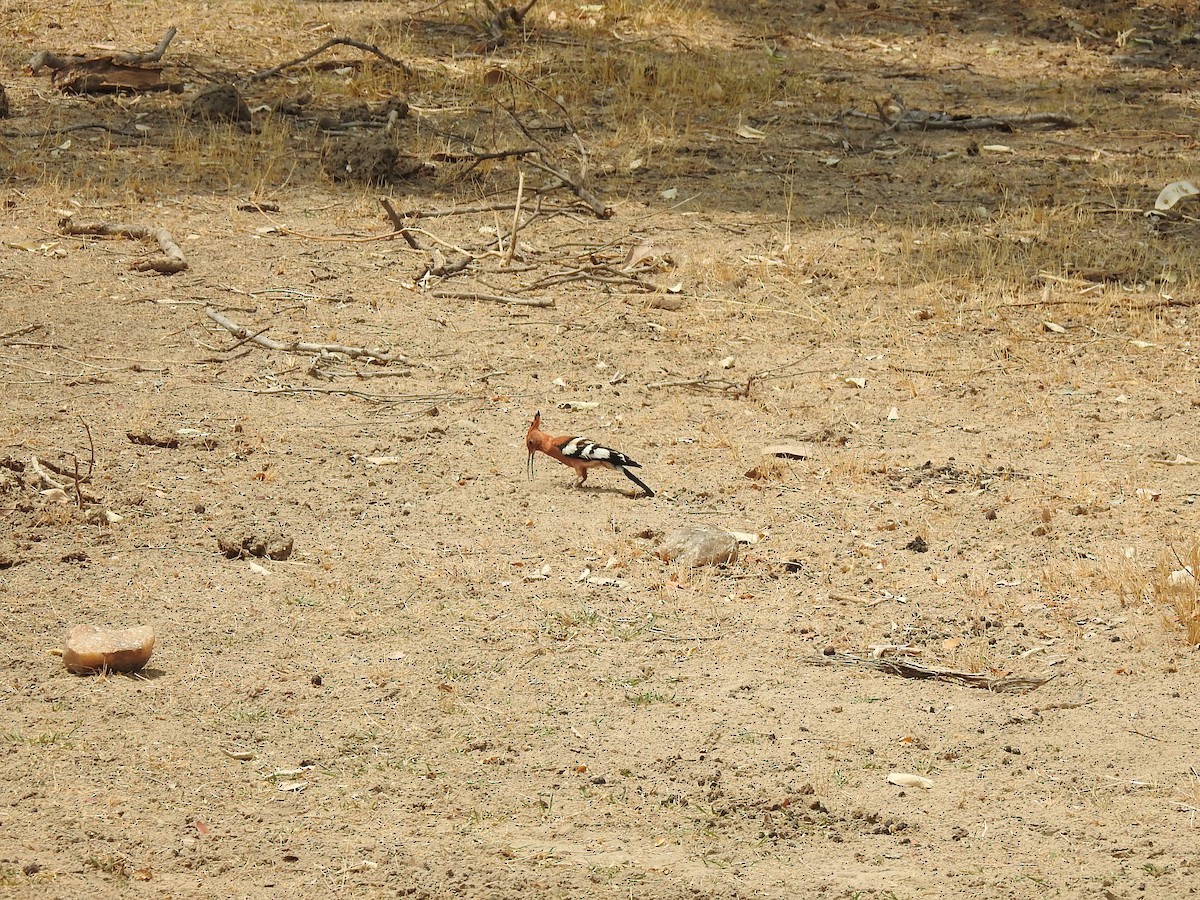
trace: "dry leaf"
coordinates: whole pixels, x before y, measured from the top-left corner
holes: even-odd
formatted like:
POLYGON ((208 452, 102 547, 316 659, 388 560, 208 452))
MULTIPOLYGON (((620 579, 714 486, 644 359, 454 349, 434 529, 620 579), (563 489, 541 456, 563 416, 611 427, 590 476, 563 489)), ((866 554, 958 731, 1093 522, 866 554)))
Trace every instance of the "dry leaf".
POLYGON ((669 245, 656 243, 652 241, 642 241, 630 248, 622 265, 622 271, 630 271, 639 267, 643 263, 648 261, 654 263, 646 268, 658 269, 665 268, 675 264, 676 260, 676 251, 669 245))
POLYGON ((1184 180, 1169 184, 1161 190, 1155 202, 1155 210, 1160 211, 1169 210, 1182 200, 1200 194, 1200 190, 1190 181, 1184 180))
POLYGON ((931 789, 935 783, 929 779, 913 774, 897 772, 892 772, 887 777, 887 782, 893 785, 903 787, 918 787, 924 789, 931 789))

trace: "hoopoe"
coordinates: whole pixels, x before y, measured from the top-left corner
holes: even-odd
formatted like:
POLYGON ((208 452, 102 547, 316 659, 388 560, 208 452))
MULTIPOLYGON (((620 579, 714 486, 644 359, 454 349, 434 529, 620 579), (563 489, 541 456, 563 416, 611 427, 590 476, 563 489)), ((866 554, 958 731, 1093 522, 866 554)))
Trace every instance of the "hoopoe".
POLYGON ((553 436, 541 431, 540 410, 535 416, 527 433, 526 446, 529 453, 528 468, 529 478, 533 479, 534 454, 540 452, 574 469, 578 477, 577 486, 582 487, 587 479, 589 469, 601 467, 619 471, 644 491, 646 496, 653 497, 655 492, 632 472, 631 468, 641 468, 640 464, 620 452, 579 436, 553 436))

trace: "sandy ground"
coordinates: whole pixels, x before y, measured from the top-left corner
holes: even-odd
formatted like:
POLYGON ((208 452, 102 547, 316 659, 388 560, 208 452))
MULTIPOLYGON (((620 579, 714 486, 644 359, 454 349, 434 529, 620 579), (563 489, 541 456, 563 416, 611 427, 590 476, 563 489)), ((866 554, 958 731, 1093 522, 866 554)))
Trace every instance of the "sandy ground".
POLYGON ((514 259, 484 254, 462 274, 425 280, 435 239, 448 257, 507 232, 512 210, 420 220, 422 251, 393 238, 375 197, 388 194, 406 211, 514 201, 513 159, 461 178, 446 170, 382 189, 328 179, 311 121, 233 129, 185 120, 186 93, 127 100, 66 98, 20 69, 32 51, 126 43, 82 7, 73 20, 9 5, 3 78, 11 100, 0 248, 0 895, 27 897, 159 897, 1116 898, 1189 896, 1200 886, 1199 662, 1165 579, 1197 552, 1195 234, 1186 222, 1153 231, 1142 214, 1166 182, 1195 175, 1195 6, 1014 4, 1014 12, 929 3, 883 12, 874 4, 678 5, 653 20, 559 4, 531 12, 528 36, 478 57, 463 9, 355 3, 254 5, 236 17, 195 4, 112 4, 120 17, 137 15, 139 48, 178 24, 178 57, 204 69, 220 64, 245 75, 341 33, 409 47, 421 62, 407 99, 425 111, 454 105, 454 73, 504 62, 547 92, 522 95, 521 114, 552 125, 563 112, 546 97, 607 54, 645 79, 647 118, 632 125, 612 84, 567 99, 611 218, 599 219, 561 188, 523 230, 514 259), (527 481, 524 432, 538 409, 551 432, 592 436, 637 458, 655 498, 602 471, 577 491, 570 471, 543 457, 527 481), (135 676, 72 677, 53 653, 77 623, 155 627, 151 665, 135 676), (877 113, 892 95, 909 108, 977 114, 1071 113, 1077 128, 913 132, 837 113, 877 113), (62 236, 60 213, 166 227, 190 264, 169 277, 129 269, 148 249, 135 241, 62 236), (652 553, 665 534, 692 523, 752 533, 734 565, 685 569, 652 553), (1034 690, 1004 693, 836 662, 906 652, 911 662, 993 677, 1053 678, 1034 690), (274 340, 390 348, 412 365, 243 346, 204 314, 207 306, 274 340), (712 101, 668 116, 645 65, 676 73, 681 53, 719 86, 678 85, 712 101), (216 542, 240 530, 285 534, 295 545, 288 560, 225 559, 216 542), (12 136, 94 121, 147 124, 146 138, 84 130, 45 138, 12 136), (776 67, 774 92, 741 103, 731 79, 776 67), (43 494, 32 457, 65 471, 66 498, 43 494), (536 307, 434 295, 437 289, 553 301, 536 307), (244 140, 243 172, 203 153, 244 140), (803 441, 802 459, 763 456, 764 445, 803 441), (622 265, 637 246, 654 250, 632 280, 622 265), (928 789, 887 783, 895 772, 928 777, 928 789), (74 495, 74 463, 92 475, 74 495))

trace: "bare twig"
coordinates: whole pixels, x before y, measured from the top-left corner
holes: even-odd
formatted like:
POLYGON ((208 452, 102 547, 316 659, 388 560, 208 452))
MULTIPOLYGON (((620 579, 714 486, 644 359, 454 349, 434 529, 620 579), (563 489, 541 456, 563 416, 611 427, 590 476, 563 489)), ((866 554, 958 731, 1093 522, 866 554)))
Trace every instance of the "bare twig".
POLYGON ((465 206, 448 209, 428 210, 424 211, 418 210, 411 211, 407 214, 415 219, 426 218, 434 218, 487 212, 512 210, 516 204, 510 203, 498 203, 473 206, 465 206))
POLYGON ((973 130, 994 129, 1011 131, 1019 127, 1078 128, 1079 122, 1068 114, 1048 112, 1017 115, 981 116, 912 110, 901 107, 897 116, 889 115, 882 104, 876 102, 877 111, 875 115, 854 110, 847 111, 846 116, 867 119, 881 123, 890 130, 973 130))
POLYGON ((434 251, 435 265, 424 272, 418 280, 430 277, 448 277, 464 270, 476 260, 469 254, 463 253, 448 261, 444 260, 439 252, 434 251), (438 258, 442 261, 437 262, 438 258))
POLYGON ((58 223, 63 234, 72 235, 122 236, 141 240, 152 239, 157 241, 162 252, 162 256, 153 256, 134 262, 130 267, 137 271, 154 271, 164 274, 173 274, 183 271, 187 268, 187 263, 180 249, 166 229, 160 227, 136 225, 92 222, 75 222, 69 217, 65 217, 58 223))
POLYGON ((619 270, 608 264, 603 263, 582 266, 561 272, 553 273, 521 286, 520 291, 527 291, 575 281, 593 281, 599 283, 632 285, 651 292, 657 292, 661 289, 651 282, 647 281, 636 274, 619 270))
POLYGON ((456 163, 470 161, 477 162, 514 157, 521 157, 540 152, 542 148, 538 147, 530 147, 505 150, 482 151, 474 148, 466 139, 455 134, 437 131, 438 134, 455 139, 468 145, 466 150, 459 152, 449 152, 445 151, 432 154, 429 158, 436 162, 456 163))
POLYGON ((219 353, 229 353, 237 349, 247 343, 251 342, 269 330, 270 326, 267 326, 255 333, 249 334, 245 337, 240 339, 228 348, 217 348, 219 353))
MULTIPOLYGON (((43 459, 38 461, 44 469, 54 474, 64 478, 72 478, 71 472, 66 471, 59 465, 52 462, 48 459, 43 459)), ((82 476, 82 480, 85 484, 90 481, 90 476, 82 476)))
POLYGON ((995 677, 973 672, 923 666, 896 658, 864 658, 848 654, 840 654, 831 656, 820 655, 806 659, 812 665, 825 666, 842 664, 871 669, 907 678, 940 680, 988 690, 992 692, 1019 692, 1035 690, 1057 676, 1052 675, 1041 678, 1017 677, 995 677))
POLYGON ((510 266, 512 262, 516 248, 520 211, 524 190, 524 173, 518 170, 518 185, 516 201, 514 207, 514 211, 510 241, 505 258, 503 263, 504 267, 510 266))
POLYGON ((530 164, 557 179, 589 207, 598 218, 605 219, 611 218, 613 214, 613 209, 595 194, 566 173, 546 163, 540 158, 531 156, 526 159, 530 164))
MULTIPOLYGON (((83 480, 90 480, 95 467, 95 448, 93 438, 88 424, 81 415, 78 417, 87 435, 89 442, 89 461, 87 474, 83 480)), ((76 480, 79 480, 77 469, 76 471, 76 480)))
POLYGON ((541 298, 515 297, 475 292, 463 292, 443 290, 434 290, 431 295, 437 298, 471 300, 521 306, 542 307, 555 307, 555 301, 551 298, 541 298))
POLYGON ((273 388, 258 389, 227 386, 227 390, 264 396, 301 394, 340 395, 353 397, 374 403, 385 404, 416 403, 427 403, 431 405, 465 399, 454 395, 433 396, 417 395, 398 395, 376 394, 346 388, 305 386, 281 386, 273 388))
POLYGON ((396 233, 400 235, 411 248, 417 250, 423 250, 419 243, 407 228, 403 219, 387 197, 381 197, 379 201, 392 224, 396 233))
POLYGON ((119 54, 112 57, 113 61, 120 63, 135 65, 159 61, 177 32, 177 28, 171 25, 167 30, 160 42, 152 51, 136 53, 132 52, 119 54))
POLYGON ((45 325, 36 323, 31 325, 25 326, 0 335, 0 343, 11 343, 10 339, 31 333, 45 327, 45 325))
POLYGON ((494 49, 504 42, 504 27, 509 23, 518 27, 524 23, 525 17, 538 0, 531 0, 523 7, 519 9, 513 6, 509 6, 499 9, 489 0, 482 0, 493 13, 492 17, 482 22, 481 26, 490 38, 485 45, 487 49, 494 49))
POLYGON ((123 136, 143 138, 147 137, 148 132, 139 132, 135 130, 124 129, 104 123, 82 123, 28 134, 17 131, 0 131, 0 136, 12 138, 20 138, 43 139, 47 137, 84 130, 96 129, 123 136))
POLYGON ((687 379, 673 379, 660 381, 646 384, 646 388, 653 389, 672 387, 695 387, 710 390, 714 390, 741 395, 749 386, 737 384, 726 379, 717 378, 712 376, 702 376, 697 378, 687 379))
POLYGON ((354 358, 363 357, 383 362, 397 362, 409 365, 417 364, 407 356, 387 350, 329 344, 319 344, 304 342, 281 342, 264 336, 261 332, 255 334, 225 316, 210 306, 205 308, 205 314, 212 320, 235 336, 269 349, 288 352, 324 354, 329 353, 338 353, 354 358))
POLYGON ((50 475, 41 464, 36 456, 31 456, 31 467, 38 480, 50 489, 55 489, 65 491, 65 484, 54 479, 50 475))
POLYGON ((284 70, 307 61, 322 53, 333 46, 342 45, 349 46, 373 54, 385 62, 400 69, 407 75, 412 76, 415 72, 409 63, 391 57, 376 46, 347 37, 336 37, 330 39, 317 48, 295 59, 285 62, 249 76, 247 81, 252 82, 261 81, 278 74, 284 70))
POLYGON ((83 498, 80 486, 80 477, 78 469, 78 458, 72 453, 72 458, 74 465, 74 484, 78 509, 83 509, 83 498))

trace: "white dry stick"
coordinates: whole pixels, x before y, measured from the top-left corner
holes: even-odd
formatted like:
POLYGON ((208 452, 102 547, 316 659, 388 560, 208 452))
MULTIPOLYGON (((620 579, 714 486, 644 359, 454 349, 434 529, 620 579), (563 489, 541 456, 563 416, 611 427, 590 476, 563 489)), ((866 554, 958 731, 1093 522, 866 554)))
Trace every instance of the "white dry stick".
POLYGON ((31 466, 35 475, 48 489, 56 489, 65 491, 65 485, 52 477, 40 464, 36 456, 31 456, 31 466))
POLYGON ((206 308, 205 312, 208 317, 242 341, 256 344, 269 349, 287 352, 308 353, 338 353, 354 358, 363 357, 383 362, 398 362, 407 365, 417 365, 408 356, 388 350, 330 344, 320 344, 305 342, 282 342, 267 337, 261 332, 255 333, 231 320, 211 306, 206 308))
POLYGON ((522 170, 518 170, 518 188, 516 201, 514 207, 514 212, 510 242, 504 262, 504 268, 511 266, 513 259, 516 246, 524 184, 524 174, 522 170))

